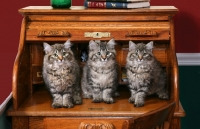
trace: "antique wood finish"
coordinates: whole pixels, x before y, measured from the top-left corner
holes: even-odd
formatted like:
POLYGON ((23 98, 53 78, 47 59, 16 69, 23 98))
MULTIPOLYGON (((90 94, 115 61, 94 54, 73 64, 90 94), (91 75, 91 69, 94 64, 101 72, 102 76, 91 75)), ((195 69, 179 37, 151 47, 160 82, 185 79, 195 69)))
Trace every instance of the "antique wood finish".
POLYGON ((179 101, 179 87, 178 66, 175 51, 174 26, 173 16, 179 10, 172 6, 151 6, 150 8, 134 9, 89 9, 81 10, 59 9, 53 9, 49 6, 30 6, 20 9, 19 11, 24 17, 22 22, 20 39, 18 53, 14 64, 13 73, 13 80, 12 84, 13 90, 13 107, 8 111, 8 115, 13 117, 13 129, 23 129, 59 129, 63 128, 72 129, 87 129, 91 128, 100 129, 121 129, 124 122, 131 119, 139 116, 151 111, 159 109, 168 105, 175 100, 176 106, 171 123, 170 129, 180 129, 180 119, 186 115, 179 101), (122 96, 115 98, 115 103, 111 104, 99 103, 92 103, 92 99, 83 99, 83 105, 76 105, 72 108, 67 109, 65 108, 53 109, 51 106, 52 100, 51 96, 45 87, 41 74, 44 54, 42 43, 47 42, 51 44, 55 43, 63 43, 69 38, 74 45, 72 48, 79 63, 81 68, 86 64, 80 60, 81 49, 87 49, 89 40, 109 40, 113 37, 117 43, 116 47, 117 55, 117 60, 119 68, 119 91, 122 96), (142 42, 146 43, 150 41, 154 41, 154 47, 153 52, 155 56, 161 63, 167 74, 167 89, 170 95, 170 100, 161 100, 154 96, 147 97, 146 102, 144 107, 137 108, 128 102, 130 95, 126 85, 128 84, 122 79, 122 75, 126 62, 126 58, 128 51, 128 43, 130 40, 137 43, 142 42))
POLYGON ((14 110, 18 108, 23 102, 28 95, 29 91, 29 86, 32 84, 28 82, 30 81, 29 75, 30 77, 29 68, 29 49, 27 44, 26 47, 24 43, 25 41, 25 32, 26 24, 27 20, 25 16, 24 18, 21 26, 20 40, 19 44, 18 53, 15 60, 13 68, 13 75, 12 80, 13 80, 12 84, 13 94, 13 108, 14 110))
POLYGON ((28 129, 29 124, 28 121, 29 121, 28 117, 18 116, 16 116, 12 118, 12 128, 15 129, 28 129))
POLYGON ((164 106, 159 109, 152 111, 149 112, 134 118, 127 120, 123 123, 123 129, 169 129, 170 127, 171 120, 173 116, 175 110, 175 106, 176 104, 174 101, 166 106, 164 106))

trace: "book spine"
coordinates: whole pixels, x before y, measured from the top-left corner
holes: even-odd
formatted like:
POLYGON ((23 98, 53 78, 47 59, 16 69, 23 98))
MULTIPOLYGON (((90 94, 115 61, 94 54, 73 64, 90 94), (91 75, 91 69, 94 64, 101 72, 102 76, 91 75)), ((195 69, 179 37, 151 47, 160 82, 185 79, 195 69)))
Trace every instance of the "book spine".
POLYGON ((149 2, 151 0, 87 0, 85 1, 98 2, 149 2))
POLYGON ((89 2, 89 1, 94 2, 128 2, 128 0, 85 0, 89 2))
POLYGON ((85 1, 84 5, 86 6, 84 7, 91 8, 127 8, 127 3, 113 2, 97 2, 85 1))

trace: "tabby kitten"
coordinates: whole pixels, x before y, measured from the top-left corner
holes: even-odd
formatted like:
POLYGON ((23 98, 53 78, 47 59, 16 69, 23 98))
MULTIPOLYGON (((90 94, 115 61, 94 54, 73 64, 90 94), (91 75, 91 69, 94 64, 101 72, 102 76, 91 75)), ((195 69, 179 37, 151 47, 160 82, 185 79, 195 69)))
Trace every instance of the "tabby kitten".
POLYGON ((127 57, 126 70, 127 68, 127 77, 129 81, 129 88, 131 93, 131 97, 129 98, 129 102, 134 104, 136 107, 140 107, 144 105, 145 101, 145 96, 153 94, 157 94, 160 99, 168 99, 169 97, 167 93, 165 88, 166 84, 166 74, 161 65, 155 58, 152 52, 153 46, 153 41, 152 41, 147 44, 140 43, 136 44, 131 41, 129 43, 129 51, 127 57))
POLYGON ((70 40, 68 40, 63 44, 56 44, 52 45, 52 46, 47 43, 43 43, 45 54, 43 62, 43 79, 53 98, 52 107, 55 108, 65 107, 66 108, 71 108, 76 104, 80 104, 82 103, 82 99, 80 94, 81 90, 79 86, 79 67, 76 60, 75 61, 74 55, 71 49, 71 45, 70 40))
POLYGON ((115 57, 116 57, 116 52, 114 47, 115 43, 114 39, 111 39, 108 43, 99 41, 95 41, 91 40, 89 43, 89 53, 88 60, 85 65, 83 69, 83 74, 82 78, 81 83, 83 94, 83 98, 93 98, 93 102, 100 102, 104 101, 106 103, 114 103, 114 98, 112 97, 120 95, 116 92, 117 88, 117 65, 115 57))

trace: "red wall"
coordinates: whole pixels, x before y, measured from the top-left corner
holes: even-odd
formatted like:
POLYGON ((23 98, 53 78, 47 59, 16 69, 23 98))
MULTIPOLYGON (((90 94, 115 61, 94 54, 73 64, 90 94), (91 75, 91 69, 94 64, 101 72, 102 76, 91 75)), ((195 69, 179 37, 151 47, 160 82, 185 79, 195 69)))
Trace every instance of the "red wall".
MULTIPOLYGON (((5 0, 1 1, 0 16, 1 17, 0 22, 0 37, 1 41, 0 46, 0 104, 2 103, 12 90, 12 73, 13 63, 16 56, 18 47, 22 17, 18 12, 18 9, 27 6, 32 6, 37 5, 39 6, 50 5, 50 0, 30 0, 26 1, 22 0, 13 1, 5 0)), ((176 46, 176 52, 181 53, 200 53, 200 16, 199 11, 200 0, 192 0, 192 2, 187 0, 151 0, 151 5, 160 5, 158 6, 173 5, 179 9, 179 13, 175 16, 176 46)), ((80 0, 73 0, 73 5, 81 5, 80 0)))

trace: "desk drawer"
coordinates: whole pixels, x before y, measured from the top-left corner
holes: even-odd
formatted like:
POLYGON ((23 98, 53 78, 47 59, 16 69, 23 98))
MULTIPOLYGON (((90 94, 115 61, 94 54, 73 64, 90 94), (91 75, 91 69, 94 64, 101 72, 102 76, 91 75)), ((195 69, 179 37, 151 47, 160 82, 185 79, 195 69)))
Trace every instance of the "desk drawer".
POLYGON ((60 41, 67 40, 69 37, 73 42, 73 40, 80 41, 87 41, 93 39, 100 39, 107 40, 113 37, 117 40, 169 40, 170 35, 169 34, 169 23, 167 22, 30 22, 26 27, 27 31, 26 32, 26 40, 31 41, 60 41))
POLYGON ((98 117, 75 117, 77 118, 71 117, 30 117, 29 120, 29 128, 32 129, 36 128, 36 127, 41 129, 45 128, 43 129, 122 129, 122 127, 123 123, 129 118, 123 117, 110 117, 112 118, 104 117, 106 118, 98 117))

